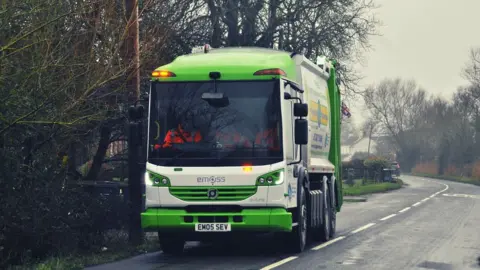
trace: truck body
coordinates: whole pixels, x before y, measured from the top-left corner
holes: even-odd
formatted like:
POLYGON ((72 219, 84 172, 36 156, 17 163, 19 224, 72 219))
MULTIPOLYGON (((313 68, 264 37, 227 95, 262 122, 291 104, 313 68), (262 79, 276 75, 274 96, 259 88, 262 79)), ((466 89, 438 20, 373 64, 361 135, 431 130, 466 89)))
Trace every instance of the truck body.
POLYGON ((342 207, 342 195, 340 159, 340 95, 336 77, 335 61, 325 59, 315 64, 302 55, 264 48, 230 48, 210 49, 206 45, 200 52, 182 56, 152 72, 148 114, 148 154, 145 176, 145 209, 140 216, 144 231, 157 231, 164 253, 182 253, 185 241, 238 233, 252 233, 275 232, 293 251, 302 252, 308 240, 328 241, 335 234, 336 214, 342 207), (184 141, 167 145, 168 136, 172 137, 179 135, 184 141), (269 131, 267 143, 259 136, 269 131))

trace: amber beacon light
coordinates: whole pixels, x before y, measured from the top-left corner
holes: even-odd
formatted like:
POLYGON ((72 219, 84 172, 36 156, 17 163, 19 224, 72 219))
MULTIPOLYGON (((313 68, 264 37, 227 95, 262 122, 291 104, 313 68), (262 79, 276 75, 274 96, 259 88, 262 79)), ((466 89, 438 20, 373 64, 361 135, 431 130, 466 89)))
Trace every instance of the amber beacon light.
POLYGON ((157 70, 152 72, 152 77, 159 78, 164 78, 173 77, 177 77, 175 76, 177 75, 172 72, 164 70, 157 70))

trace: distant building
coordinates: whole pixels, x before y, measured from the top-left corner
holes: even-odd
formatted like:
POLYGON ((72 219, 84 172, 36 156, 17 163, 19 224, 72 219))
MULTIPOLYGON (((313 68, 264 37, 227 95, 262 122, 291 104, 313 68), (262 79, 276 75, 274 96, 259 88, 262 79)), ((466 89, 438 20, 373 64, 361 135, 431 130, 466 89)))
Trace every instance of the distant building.
MULTIPOLYGON (((370 154, 377 155, 385 156, 386 157, 395 159, 395 152, 393 148, 388 136, 372 136, 370 143, 370 154)), ((355 153, 360 152, 368 153, 369 138, 365 137, 358 140, 352 144, 348 145, 342 145, 341 148, 342 157, 342 161, 349 161, 355 153)))
MULTIPOLYGON (((355 152, 368 152, 368 149, 369 139, 367 136, 366 138, 362 138, 358 140, 351 145, 343 145, 341 148, 342 157, 342 161, 350 161, 355 152)), ((370 153, 372 154, 376 153, 377 143, 375 142, 375 138, 372 138, 370 142, 370 153)))

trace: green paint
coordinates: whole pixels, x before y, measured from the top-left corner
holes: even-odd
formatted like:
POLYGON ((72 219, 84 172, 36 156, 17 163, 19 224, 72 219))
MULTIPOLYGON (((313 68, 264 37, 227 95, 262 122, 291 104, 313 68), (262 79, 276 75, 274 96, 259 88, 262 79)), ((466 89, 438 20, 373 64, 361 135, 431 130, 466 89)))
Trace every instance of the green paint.
POLYGON ((185 201, 239 201, 244 200, 254 195, 257 191, 257 186, 192 186, 177 186, 169 188, 170 194, 179 199, 185 201), (216 189, 218 193, 218 197, 215 199, 209 199, 207 195, 209 190, 216 189))
POLYGON ((334 67, 332 67, 336 64, 336 60, 331 60, 332 66, 330 70, 331 75, 328 81, 328 87, 330 102, 331 128, 330 149, 329 160, 335 167, 337 209, 338 213, 339 212, 343 203, 343 199, 341 175, 341 157, 340 134, 341 130, 340 123, 340 115, 341 109, 340 92, 338 86, 336 82, 336 71, 334 67))
POLYGON ((155 208, 153 209, 149 209, 141 214, 141 218, 142 228, 146 231, 158 231, 164 229, 184 230, 194 231, 195 223, 198 223, 198 217, 207 217, 217 216, 228 217, 228 221, 231 225, 232 231, 253 231, 257 230, 272 231, 291 231, 292 225, 292 214, 286 211, 286 209, 278 208, 243 209, 242 212, 236 213, 227 212, 219 213, 188 213, 182 209, 171 209, 155 208), (242 216, 243 220, 242 222, 233 222, 233 216, 242 216), (184 216, 189 216, 193 217, 193 222, 189 223, 184 221, 184 216))
POLYGON ((179 171, 183 171, 183 169, 181 168, 174 168, 175 173, 176 172, 179 171))
POLYGON ((287 73, 286 78, 296 81, 295 62, 290 57, 290 53, 268 49, 254 48, 222 48, 205 54, 201 53, 197 54, 191 54, 178 57, 172 62, 155 70, 167 70, 176 74, 176 77, 158 79, 153 77, 151 81, 206 81, 210 80, 209 73, 213 71, 220 72, 222 77, 218 80, 267 80, 281 77, 269 75, 255 76, 253 75, 256 71, 264 69, 279 68, 287 73))

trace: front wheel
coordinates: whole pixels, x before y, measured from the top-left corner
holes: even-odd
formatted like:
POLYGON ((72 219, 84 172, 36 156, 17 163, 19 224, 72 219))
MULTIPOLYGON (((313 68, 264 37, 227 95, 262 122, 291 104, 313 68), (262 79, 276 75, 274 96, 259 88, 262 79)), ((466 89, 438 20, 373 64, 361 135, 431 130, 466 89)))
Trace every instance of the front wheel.
POLYGON ((290 239, 289 244, 289 249, 293 252, 298 253, 302 253, 305 248, 307 241, 307 237, 308 217, 305 190, 303 186, 299 186, 299 202, 297 214, 297 221, 298 225, 295 227, 293 229, 289 236, 290 239))

